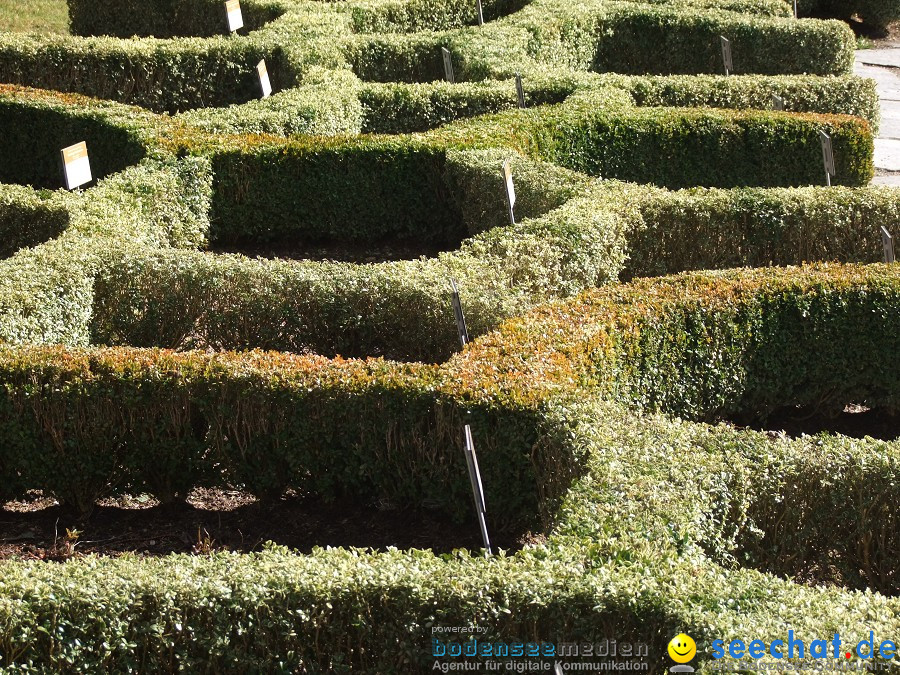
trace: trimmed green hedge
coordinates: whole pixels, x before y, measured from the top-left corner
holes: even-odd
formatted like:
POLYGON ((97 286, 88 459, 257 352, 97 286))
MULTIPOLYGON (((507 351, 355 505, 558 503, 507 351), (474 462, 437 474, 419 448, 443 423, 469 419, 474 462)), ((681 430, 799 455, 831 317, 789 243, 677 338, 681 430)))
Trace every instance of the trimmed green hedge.
POLYGON ((179 119, 210 132, 236 134, 270 134, 282 136, 305 134, 330 136, 363 132, 367 112, 361 98, 358 78, 346 71, 332 71, 314 67, 305 77, 303 86, 275 92, 268 98, 222 108, 199 108, 179 115, 179 119))
MULTIPOLYGON (((222 3, 199 0, 174 5, 160 1, 137 7, 107 0, 103 7, 72 0, 78 30, 84 34, 157 35, 142 39, 61 36, 45 37, 6 34, 0 41, 0 76, 4 81, 82 93, 142 105, 157 111, 173 112, 248 103, 260 96, 254 65, 264 57, 276 92, 300 86, 297 91, 240 111, 208 112, 195 116, 205 127, 221 131, 293 133, 336 133, 356 130, 354 105, 347 89, 346 71, 351 65, 363 79, 416 82, 444 79, 439 47, 447 46, 453 51, 458 80, 507 79, 518 71, 547 82, 565 80, 560 67, 581 71, 608 70, 630 73, 718 73, 718 34, 730 34, 735 45, 738 73, 849 73, 854 42, 848 29, 835 22, 785 20, 772 2, 737 2, 718 10, 701 1, 667 5, 621 2, 608 5, 596 0, 574 6, 554 0, 486 3, 487 14, 513 12, 503 20, 443 33, 353 35, 352 24, 365 14, 377 24, 386 16, 394 29, 411 30, 427 18, 429 28, 459 26, 459 12, 471 11, 470 2, 317 3, 293 4, 272 0, 248 2, 245 8, 252 31, 245 37, 221 36, 222 3), (320 68, 344 73, 323 80, 320 68), (239 116, 249 112, 254 121, 243 124, 239 116), (322 113, 327 117, 318 125, 312 119, 322 113), (665 32, 662 43, 653 30, 665 32), (806 48, 794 49, 799 40, 806 48)), ((828 112, 846 112, 841 106, 828 112)))
MULTIPOLYGON (((224 0, 150 0, 146 1, 126 0, 67 0, 71 32, 80 36, 109 36, 127 38, 135 36, 163 38, 182 37, 207 37, 228 34, 224 0)), ((245 27, 238 34, 246 34, 279 17, 285 10, 285 3, 280 0, 244 0, 240 3, 245 27)))
POLYGON ((651 183, 670 188, 692 187, 795 186, 821 184, 825 182, 818 129, 826 131, 832 136, 837 174, 833 179, 834 184, 861 186, 869 183, 874 174, 873 152, 874 146, 871 129, 864 120, 842 116, 788 115, 783 113, 654 108, 638 108, 622 112, 601 110, 586 114, 580 119, 575 115, 561 119, 553 133, 557 137, 542 152, 546 159, 584 173, 640 183, 651 183))
POLYGON ((242 103, 261 96, 256 65, 264 57, 274 87, 282 88, 292 86, 297 80, 296 71, 288 64, 281 48, 250 40, 224 37, 202 39, 152 40, 127 41, 109 38, 41 37, 4 32, 0 37, 0 73, 6 82, 86 95, 140 105, 158 112, 175 112, 192 108, 242 103))
POLYGON ((818 16, 833 17, 848 20, 858 17, 866 24, 883 29, 893 22, 900 20, 900 2, 896 0, 798 0, 798 10, 801 16, 818 16))
POLYGON ((715 269, 748 266, 794 265, 809 261, 877 262, 884 260, 880 227, 895 233, 900 222, 900 202, 894 189, 882 187, 852 189, 823 187, 791 190, 775 189, 708 190, 696 189, 677 192, 647 191, 638 198, 643 223, 629 238, 629 257, 624 276, 654 276, 689 270, 715 269))
POLYGON ((21 250, 9 259, 0 262, 0 344, 44 343, 88 345, 94 295, 94 276, 108 257, 120 255, 123 250, 150 250, 164 246, 197 247, 206 241, 211 190, 210 168, 208 161, 191 159, 175 162, 170 159, 148 162, 106 179, 68 204, 69 226, 58 238, 34 249, 21 250))
POLYGON ((64 202, 51 193, 38 192, 19 186, 0 185, 0 259, 8 257, 21 248, 38 245, 60 234, 67 228, 70 218, 69 212, 64 202))
POLYGON ((600 72, 606 71, 633 74, 724 74, 719 37, 724 36, 731 41, 735 74, 794 74, 843 75, 852 73, 855 40, 850 28, 837 22, 797 21, 790 19, 749 19, 727 12, 690 13, 663 6, 648 10, 632 3, 622 3, 610 12, 609 18, 600 24, 603 38, 599 40, 591 69, 600 72))
MULTIPOLYGON (((321 135, 364 132, 396 134, 430 130, 455 120, 517 108, 514 80, 508 80, 453 84, 436 82, 422 84, 361 82, 347 71, 327 71, 319 69, 307 74, 302 87, 277 92, 270 98, 222 109, 214 108, 194 110, 181 115, 181 119, 211 131, 222 133, 261 133, 279 135, 306 133, 321 135)), ((789 111, 855 115, 868 120, 876 132, 879 119, 878 96, 872 81, 854 76, 827 78, 804 76, 691 76, 635 77, 605 75, 550 80, 543 76, 525 78, 524 84, 528 106, 561 103, 580 87, 602 87, 610 90, 621 89, 629 92, 637 106, 697 107, 770 109, 772 93, 782 95, 789 111)))
POLYGON ((443 361, 459 347, 448 297, 448 278, 459 279, 471 335, 481 334, 536 303, 614 280, 622 266, 625 234, 632 226, 627 215, 596 213, 600 200, 571 200, 590 184, 589 178, 515 157, 512 161, 520 197, 517 206, 520 225, 503 227, 508 218, 502 200, 500 167, 509 154, 493 152, 454 152, 447 157, 448 188, 462 215, 462 223, 472 234, 456 252, 441 254, 435 259, 363 265, 327 262, 252 261, 239 257, 179 251, 137 252, 110 259, 96 279, 92 325, 93 341, 106 344, 159 345, 175 348, 259 348, 351 356, 381 355, 401 360, 443 361))
POLYGON ((539 0, 502 23, 477 31, 422 32, 409 35, 361 35, 351 46, 348 57, 356 73, 366 81, 426 82, 444 79, 441 46, 452 51, 456 81, 474 81, 489 78, 508 78, 517 71, 533 73, 564 67, 580 71, 613 72, 632 74, 723 74, 719 35, 731 38, 737 74, 789 74, 850 75, 856 39, 848 27, 838 22, 804 21, 782 18, 749 17, 731 12, 626 2, 565 4, 555 0, 539 0), (798 42, 804 43, 804 49, 796 49, 798 42))
MULTIPOLYGON (((358 33, 385 33, 442 30, 467 25, 472 26, 477 24, 477 12, 475 3, 468 0, 390 0, 386 2, 377 0, 363 0, 346 4, 352 19, 352 29, 358 33)), ((486 22, 492 21, 517 11, 535 0, 483 0, 483 17, 486 22)))
MULTIPOLYGON (((518 104, 515 82, 511 80, 453 84, 442 82, 426 84, 366 83, 361 86, 359 96, 364 112, 363 131, 367 133, 410 133, 429 130, 456 120, 516 108, 518 104)), ((527 106, 561 103, 574 90, 569 83, 541 81, 535 83, 531 81, 523 83, 527 106)))
MULTIPOLYGON (((415 139, 380 137, 329 140, 215 137, 105 103, 106 118, 119 120, 159 161, 116 179, 90 201, 90 236, 101 232, 114 239, 98 249, 83 239, 81 225, 73 233, 80 244, 68 242, 9 261, 7 280, 5 340, 86 342, 88 336, 105 343, 176 347, 259 348, 441 361, 454 351, 455 337, 446 296, 447 278, 457 277, 465 292, 474 336, 544 300, 566 296, 618 278, 629 247, 639 252, 645 213, 633 192, 610 183, 592 188, 589 178, 530 161, 500 147, 511 146, 564 163, 584 162, 592 172, 605 157, 593 157, 594 148, 618 147, 638 161, 654 151, 591 138, 598 115, 605 124, 611 115, 602 109, 618 107, 625 118, 670 114, 664 109, 628 110, 624 91, 607 89, 578 93, 560 107, 516 111, 448 126, 415 139), (359 267, 347 264, 256 261, 183 252, 142 251, 131 245, 136 235, 121 237, 123 216, 107 206, 117 190, 132 180, 134 217, 166 218, 136 237, 194 247, 201 242, 234 243, 297 238, 377 243, 389 238, 461 247, 433 259, 359 267), (512 157, 518 196, 518 227, 508 227, 499 168, 512 157), (61 282, 55 275, 67 276, 75 297, 51 300, 61 282), (499 148, 471 153, 448 150, 461 145, 499 148), (42 275, 22 275, 40 257, 42 275), (19 293, 42 298, 39 311, 19 293), (149 143, 152 131, 162 136, 162 146, 149 143), (161 181, 148 191, 142 181, 161 181), (173 161, 169 154, 197 156, 173 161), (389 203, 373 212, 369 203, 389 203)), ((821 122, 830 118, 712 112, 698 115, 694 130, 674 139, 673 148, 695 148, 711 118, 718 124, 708 138, 719 136, 730 116, 753 129, 777 119, 814 138, 821 122)), ((871 235, 820 250, 814 257, 871 255, 871 235)), ((735 163, 744 173, 741 181, 760 184, 777 178, 762 167, 735 163)), ((865 132, 865 123, 841 120, 834 132, 839 158, 847 132, 865 132)), ((39 104, 24 103, 20 114, 29 115, 32 104, 65 112, 64 104, 31 92, 39 104)), ((875 231, 892 211, 877 211, 855 221, 875 231)), ((704 171, 723 166, 731 157, 709 155, 704 171)), ((778 208, 794 196, 759 194, 778 208)), ((751 244, 746 256, 765 255, 765 240, 751 244)), ((665 269, 692 267, 697 260, 675 260, 665 269)), ((681 218, 699 241, 709 233, 681 218)), ((810 173, 818 173, 819 153, 809 152, 810 173)), ((788 226, 788 237, 798 237, 799 219, 788 226)), ((668 169, 657 158, 654 179, 668 169)), ((96 115, 88 105, 79 114, 96 115)))
POLYGON ((92 105, 80 97, 66 101, 36 92, 0 86, 0 119, 4 132, 0 138, 0 182, 26 184, 41 188, 59 188, 63 186, 63 179, 60 152, 63 148, 86 140, 94 179, 99 179, 140 161, 147 153, 146 142, 150 125, 147 118, 122 106, 92 105))
MULTIPOLYGON (((895 411, 900 405, 897 368, 888 356, 899 347, 900 335, 888 325, 900 302, 900 286, 891 266, 821 266, 763 269, 684 274, 662 279, 639 279, 628 285, 590 291, 565 304, 553 305, 505 324, 505 330, 482 340, 475 356, 478 363, 497 362, 492 372, 503 373, 510 359, 518 360, 528 353, 521 377, 532 368, 548 368, 544 360, 549 349, 567 353, 568 361, 555 363, 535 379, 551 387, 554 380, 576 376, 584 386, 634 405, 694 419, 713 420, 738 414, 761 418, 778 407, 811 405, 826 410, 852 402, 895 411), (562 337, 561 326, 571 338, 562 337)), ((526 394, 530 398, 542 395, 542 384, 526 394)), ((524 391, 509 391, 520 402, 524 391)), ((474 364, 458 364, 470 373, 474 364)))
MULTIPOLYGON (((426 18, 452 29, 467 21, 462 2, 249 3, 285 13, 244 37, 155 41, 5 36, 0 75, 33 69, 59 86, 102 92, 169 111, 204 106, 175 120, 113 105, 7 87, 0 103, 23 123, 6 141, 15 154, 34 124, 104 129, 110 156, 123 161, 92 189, 48 200, 65 204, 70 222, 56 238, 0 262, 0 362, 0 498, 39 488, 86 512, 99 496, 148 491, 169 502, 196 485, 241 486, 265 498, 289 486, 334 499, 391 499, 471 519, 471 496, 459 443, 463 420, 474 425, 492 528, 533 529, 545 537, 516 554, 476 560, 467 553, 320 551, 306 557, 275 549, 249 556, 84 559, 60 565, 0 563, 0 670, 433 672, 432 626, 479 625, 491 640, 595 641, 607 637, 651 641, 651 668, 663 670, 665 641, 682 630, 698 639, 700 672, 710 672, 709 641, 736 637, 783 638, 786 624, 804 636, 828 634, 838 616, 842 635, 898 634, 897 552, 897 445, 830 438, 786 440, 673 419, 764 415, 778 405, 811 404, 833 409, 852 401, 896 410, 899 285, 894 267, 831 267, 695 274, 580 292, 626 275, 810 258, 877 259, 877 226, 897 223, 894 193, 885 189, 759 189, 821 182, 820 127, 834 136, 840 183, 866 185, 872 173, 872 87, 850 77, 629 77, 588 72, 592 67, 634 72, 717 72, 719 31, 731 30, 738 70, 847 73, 852 37, 837 23, 785 20, 786 3, 752 0, 619 3, 536 0, 485 26, 424 35, 352 35, 352 29, 413 31, 426 18), (257 260, 199 252, 209 241, 298 235, 335 238, 429 237, 460 246, 432 259, 361 266, 257 260), (458 278, 472 336, 488 334, 440 366, 279 354, 190 352, 90 347, 91 343, 238 349, 258 347, 444 361, 457 349, 447 278, 458 278), (451 47, 462 86, 362 83, 359 77, 440 78, 439 46, 451 47), (813 114, 675 110, 666 104, 764 108, 770 92, 783 93, 792 111, 860 114, 864 120, 813 114), (265 54, 278 93, 266 102, 230 83, 265 54), (512 158, 519 225, 507 225, 499 167, 512 158), (411 135, 318 139, 218 134, 356 134, 362 129, 411 135), (515 112, 511 75, 524 74, 530 109, 515 112), (681 193, 607 180, 613 177, 695 189, 681 193), (798 576, 833 586, 810 589, 775 575, 798 576), (744 189, 698 190, 698 183, 744 189)), ((205 31, 205 0, 183 3, 184 16, 157 29, 162 0, 147 6, 141 30, 205 31)), ((26 219, 21 205, 43 199, 30 189, 4 187, 22 224, 38 229, 44 211, 26 219)), ((127 13, 109 12, 93 25, 129 26, 127 13)), ((488 12, 519 8, 499 1, 488 12)))
POLYGON ((880 122, 878 93, 873 80, 854 76, 825 77, 787 76, 702 76, 618 77, 606 75, 603 80, 628 88, 638 106, 699 107, 769 110, 773 108, 772 95, 779 95, 784 101, 785 111, 853 115, 867 120, 876 133, 880 122))
POLYGON ((363 138, 339 143, 276 142, 219 151, 213 158, 214 184, 211 238, 217 242, 271 241, 301 235, 306 241, 337 240, 350 243, 390 240, 411 241, 445 246, 458 243, 464 234, 458 209, 450 199, 443 181, 444 157, 440 149, 404 140, 394 141, 363 138))
MULTIPOLYGON (((665 667, 665 641, 681 630, 697 639, 699 672, 711 673, 710 641, 749 635, 767 642, 784 638, 787 625, 803 636, 831 635, 835 615, 844 642, 869 635, 889 636, 900 630, 898 601, 878 594, 808 587, 742 568, 737 563, 789 574, 807 572, 779 554, 800 545, 813 565, 825 562, 854 574, 836 581, 896 592, 896 520, 888 517, 897 497, 897 454, 893 444, 835 439, 770 440, 763 434, 710 427, 632 411, 581 388, 609 352, 600 336, 621 318, 638 330, 684 336, 658 355, 699 348, 697 359, 731 343, 707 339, 760 326, 759 319, 778 325, 783 314, 740 310, 756 303, 808 309, 806 332, 825 341, 846 329, 847 311, 866 316, 853 326, 889 350, 896 347, 888 327, 900 301, 900 283, 890 267, 831 266, 763 274, 756 271, 684 276, 589 293, 574 301, 545 307, 476 343, 442 368, 359 362, 330 363, 310 357, 181 355, 127 350, 22 350, 2 362, 4 378, 36 371, 23 384, 42 404, 0 419, 26 419, 36 412, 61 425, 63 408, 51 404, 80 389, 88 395, 72 399, 86 407, 133 395, 186 411, 173 392, 213 390, 188 399, 201 406, 249 394, 249 416, 263 405, 288 405, 291 382, 307 367, 321 379, 321 388, 298 387, 295 396, 337 409, 347 399, 360 403, 389 383, 379 406, 426 379, 443 395, 490 414, 475 413, 478 442, 493 435, 478 420, 501 420, 517 409, 539 426, 546 459, 564 452, 582 476, 566 474, 563 462, 545 474, 572 486, 554 512, 548 540, 515 554, 480 559, 463 552, 441 558, 426 551, 373 553, 329 549, 301 557, 277 548, 253 555, 171 556, 164 559, 84 559, 56 565, 14 561, 0 566, 0 607, 6 627, 0 651, 10 664, 67 670, 90 667, 171 671, 173 657, 179 667, 272 668, 272 653, 280 655, 276 669, 420 673, 433 671, 432 626, 479 625, 486 640, 596 641, 598 635, 649 642, 651 668, 665 667), (698 301, 711 311, 675 324, 645 322, 659 310, 685 309, 698 301), (806 534, 821 536, 820 523, 828 523, 827 552, 806 534), (258 388, 270 372, 279 378, 258 388), (721 331, 704 331, 719 321, 721 331)), ((808 363, 823 388, 840 381, 844 373, 830 371, 838 344, 822 355, 807 342, 803 357, 767 365, 773 369, 808 363)), ((859 349, 856 383, 896 389, 897 373, 881 372, 882 352, 859 349)), ((502 472, 485 478, 491 505, 509 485, 502 472)), ((283 438, 263 425, 247 425, 248 438, 283 438)), ((89 418, 107 437, 117 422, 108 415, 89 418)), ((650 351, 624 356, 651 373, 650 351)), ((188 423, 184 413, 165 416, 171 428, 188 423)), ((355 485, 360 475, 352 471, 339 479, 355 485)), ((479 456, 489 464, 495 453, 486 449, 479 456)), ((447 416, 439 424, 453 428, 459 423, 447 416)), ((132 434, 143 426, 122 421, 132 434)), ((466 474, 457 454, 455 473, 466 474)))
POLYGON ((562 447, 533 453, 535 447, 551 441, 539 439, 539 423, 530 412, 470 405, 441 394, 438 373, 428 366, 339 360, 268 353, 221 354, 148 352, 132 350, 66 351, 50 348, 29 350, 0 350, 0 443, 5 499, 37 488, 85 514, 98 499, 124 491, 148 491, 166 502, 198 485, 238 485, 259 496, 280 496, 288 487, 330 499, 352 499, 368 504, 381 498, 419 508, 427 505, 459 518, 472 508, 460 430, 468 422, 479 439, 480 460, 494 527, 524 529, 540 523, 540 500, 562 495, 577 470, 576 459, 562 447))

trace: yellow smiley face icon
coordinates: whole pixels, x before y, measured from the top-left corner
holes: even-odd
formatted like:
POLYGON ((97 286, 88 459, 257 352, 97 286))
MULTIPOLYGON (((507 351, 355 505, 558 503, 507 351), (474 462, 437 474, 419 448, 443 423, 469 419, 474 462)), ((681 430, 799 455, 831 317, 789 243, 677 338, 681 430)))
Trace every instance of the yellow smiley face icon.
POLYGON ((680 664, 686 663, 693 659, 696 654, 696 645, 693 639, 688 635, 681 633, 673 638, 668 645, 668 652, 672 660, 680 664))

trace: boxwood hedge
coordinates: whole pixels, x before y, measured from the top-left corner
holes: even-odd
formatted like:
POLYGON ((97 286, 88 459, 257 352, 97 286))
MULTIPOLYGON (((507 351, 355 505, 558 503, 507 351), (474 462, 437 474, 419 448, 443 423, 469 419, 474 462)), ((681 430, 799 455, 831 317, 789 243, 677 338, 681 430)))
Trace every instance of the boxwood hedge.
MULTIPOLYGON (((150 346, 282 349, 357 356, 372 355, 437 362, 455 350, 445 287, 448 276, 458 277, 466 295, 474 335, 538 303, 616 279, 630 254, 629 274, 726 264, 690 241, 702 241, 713 227, 678 204, 652 209, 665 191, 636 190, 553 167, 545 159, 591 173, 675 184, 755 185, 802 182, 770 165, 804 166, 810 181, 818 181, 817 129, 831 128, 839 159, 838 182, 863 183, 871 170, 871 131, 859 119, 722 111, 683 115, 675 108, 629 108, 626 91, 612 86, 576 92, 564 104, 461 121, 418 136, 368 136, 330 139, 218 136, 178 121, 107 103, 98 106, 30 90, 9 89, 7 110, 25 120, 63 115, 78 102, 72 119, 121 125, 123 132, 91 147, 92 162, 123 161, 132 146, 139 165, 84 194, 86 233, 114 237, 97 248, 76 228, 56 245, 7 260, 7 341, 83 341, 150 346), (308 241, 355 241, 366 244, 405 239, 452 249, 431 259, 364 266, 333 263, 258 261, 178 250, 204 244, 239 245, 298 238, 308 241), (131 180, 132 218, 164 219, 162 241, 175 250, 140 249, 122 226, 124 201, 109 210, 116 191, 131 180), (37 284, 54 293, 64 269, 76 287, 91 286, 92 293, 63 311, 73 319, 60 325, 55 304, 43 299, 40 312, 31 306, 37 284), (659 228, 688 235, 683 242, 693 260, 669 246, 675 261, 655 253, 653 266, 640 259, 659 228), (499 167, 511 158, 518 192, 518 226, 508 227, 499 167), (677 159, 708 144, 706 164, 677 159), (656 134, 623 134, 618 119, 643 130, 656 134), (19 271, 33 268, 37 259, 47 279, 19 271), (768 130, 792 128, 797 142, 768 130), (70 239, 77 240, 85 255, 72 256, 70 239), (746 155, 748 147, 768 163, 758 164, 746 155), (659 162, 664 147, 672 160, 659 162), (144 180, 166 187, 146 188, 144 180)), ((761 231, 746 234, 748 250, 731 261, 799 262, 809 259, 876 259, 875 232, 894 223, 889 193, 822 191, 822 216, 798 215, 785 227, 787 240, 777 254, 771 251, 773 233, 761 231), (790 248, 812 223, 833 235, 833 215, 848 219, 840 239, 826 235, 814 253, 790 248), (864 215, 854 213, 869 193, 872 209, 864 215)), ((766 201, 780 209, 796 198, 794 191, 759 191, 744 199, 748 213, 766 201)), ((734 193, 725 192, 720 212, 734 213, 734 193)), ((28 139, 25 133, 5 139, 19 153, 28 139)), ((78 121, 72 143, 91 129, 78 121)), ((699 196, 689 198, 693 208, 710 209, 699 196)), ((43 160, 47 168, 58 150, 47 148, 43 160)))
POLYGON ((7 500, 37 488, 84 513, 101 497, 143 491, 170 502, 197 486, 236 486, 265 498, 291 487, 330 499, 399 500, 461 518, 472 516, 459 430, 465 420, 473 425, 487 488, 490 526, 541 535, 523 550, 482 559, 467 552, 317 550, 307 557, 273 547, 252 555, 84 558, 57 565, 19 561, 0 563, 0 668, 27 672, 140 671, 431 672, 434 626, 478 625, 487 640, 569 642, 617 639, 650 642, 649 667, 665 669, 664 644, 680 630, 698 639, 700 672, 712 671, 708 648, 714 638, 783 639, 787 625, 802 635, 897 636, 897 444, 832 437, 774 438, 721 423, 730 416, 764 419, 777 406, 805 404, 827 412, 851 402, 896 411, 899 283, 892 265, 829 265, 707 272, 613 284, 617 279, 713 268, 879 260, 879 228, 898 222, 894 191, 869 187, 877 106, 872 85, 848 75, 854 38, 837 22, 792 19, 781 0, 640 2, 486 1, 487 25, 477 28, 468 3, 443 1, 244 2, 249 31, 225 37, 218 2, 89 4, 72 1, 76 38, 0 36, 0 78, 115 98, 117 104, 8 86, 0 91, 2 181, 24 184, 0 189, 0 417, 0 496, 7 500), (205 249, 300 237, 311 242, 420 240, 448 249, 433 258, 367 265, 246 259, 205 249), (72 194, 60 192, 53 160, 69 138, 88 141, 100 181, 72 194), (475 342, 458 355, 446 279, 458 278, 475 342), (840 188, 821 188, 820 129, 834 137, 840 188), (518 197, 516 226, 508 224, 499 167, 511 159, 518 197), (732 39, 738 76, 719 78, 718 35, 732 39), (264 56, 278 93, 258 102, 253 67, 264 56), (408 84, 441 79, 440 46, 450 47, 461 84, 408 84), (518 110, 512 76, 524 75, 528 110, 518 110), (772 92, 785 97, 789 113, 768 111, 772 92), (154 115, 121 102, 182 114, 154 115))
POLYGON ((47 192, 39 192, 15 185, 0 185, 0 258, 5 258, 24 248, 42 243, 58 235, 67 228, 69 221, 69 213, 64 202, 47 192))
MULTIPOLYGON (((537 429, 557 468, 537 478, 572 486, 561 503, 556 489, 538 492, 544 505, 555 504, 546 543, 493 559, 411 553, 330 550, 303 557, 276 548, 252 556, 171 557, 161 560, 84 558, 55 568, 28 562, 3 564, 4 655, 10 665, 70 669, 67 663, 131 670, 184 668, 255 667, 348 671, 425 672, 433 667, 431 626, 476 624, 490 640, 595 641, 608 633, 651 642, 650 666, 662 667, 665 641, 678 630, 689 632, 700 644, 702 672, 712 665, 705 653, 711 640, 747 633, 769 642, 790 626, 799 634, 890 635, 898 628, 896 600, 851 590, 806 588, 747 568, 790 574, 803 572, 780 555, 783 546, 805 546, 806 561, 821 560, 851 572, 841 582, 896 593, 895 519, 884 518, 896 497, 895 445, 835 438, 772 441, 761 433, 723 429, 630 410, 615 400, 632 401, 635 388, 609 389, 612 398, 598 399, 595 381, 612 383, 610 365, 657 392, 673 379, 657 374, 661 362, 692 373, 709 358, 690 349, 730 355, 706 372, 723 375, 693 395, 706 413, 720 409, 721 395, 774 403, 793 395, 763 383, 784 373, 786 363, 809 363, 809 390, 896 405, 896 373, 882 371, 883 354, 896 349, 896 333, 888 328, 900 301, 897 277, 889 267, 830 267, 693 275, 595 291, 513 321, 440 368, 264 355, 175 355, 156 351, 39 349, 6 351, 2 369, 5 386, 5 431, 20 425, 43 431, 9 433, 13 448, 51 443, 49 432, 90 420, 90 442, 67 445, 69 461, 82 461, 109 438, 124 459, 145 426, 118 417, 120 396, 138 396, 165 425, 166 446, 195 443, 200 438, 186 426, 192 409, 209 421, 208 441, 217 425, 235 419, 228 392, 251 397, 254 424, 243 424, 245 442, 283 438, 262 424, 317 399, 330 408, 348 396, 343 418, 376 401, 383 411, 405 400, 390 419, 424 420, 406 398, 430 380, 427 409, 441 396, 473 411, 488 466, 487 486, 500 482, 509 452, 534 442, 510 443, 496 424, 514 411, 533 418, 519 430, 537 429), (758 360, 759 328, 765 340, 778 340, 804 359, 758 360), (828 551, 818 550, 800 527, 829 520, 843 524, 828 530, 828 551), (846 341, 867 335, 867 349, 858 350, 859 373, 846 382, 846 341), (734 386, 728 376, 734 357, 753 364, 754 375, 734 386), (319 387, 283 397, 304 371, 320 379, 319 387), (656 311, 678 321, 647 321, 656 311), (783 319, 805 315, 802 328, 783 319), (684 336, 669 348, 665 335, 684 336), (648 362, 651 344, 663 349, 648 362)), ((317 489, 337 489, 381 476, 382 463, 366 463, 364 472, 339 472, 317 489)), ((119 466, 122 481, 164 473, 145 459, 119 466)), ((336 428, 325 415, 306 431, 333 440, 336 428)), ((44 451, 18 481, 40 480, 44 451)), ((675 396, 659 401, 670 412, 684 408, 675 396)), ((510 481, 491 498, 502 510, 510 481)), ((375 453, 386 436, 373 433, 375 453)), ((67 482, 56 470, 54 487, 67 482)), ((407 489, 385 482, 381 490, 407 489)), ((83 474, 68 484, 85 486, 83 474)))

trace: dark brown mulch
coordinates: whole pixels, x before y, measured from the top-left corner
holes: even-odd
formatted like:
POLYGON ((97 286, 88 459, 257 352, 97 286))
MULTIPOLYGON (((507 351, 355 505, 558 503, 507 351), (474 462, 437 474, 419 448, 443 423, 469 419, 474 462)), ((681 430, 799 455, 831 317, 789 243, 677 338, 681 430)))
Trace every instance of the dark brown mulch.
POLYGON ((814 435, 824 432, 856 438, 870 437, 888 441, 900 439, 900 416, 881 409, 871 409, 856 405, 849 405, 836 415, 828 415, 821 412, 800 407, 784 408, 775 411, 763 422, 758 421, 743 425, 753 429, 794 438, 803 435, 814 435))
MULTIPOLYGON (((184 504, 161 506, 149 497, 125 497, 101 502, 84 522, 63 510, 57 503, 36 493, 24 501, 7 503, 0 511, 0 559, 28 559, 61 560, 91 553, 114 556, 129 552, 153 557, 177 552, 202 554, 218 550, 244 552, 259 551, 267 540, 306 553, 316 546, 355 547, 383 550, 388 547, 429 549, 442 554, 457 548, 481 549, 481 540, 477 522, 452 523, 440 514, 406 510, 392 505, 324 504, 316 499, 290 494, 275 502, 263 503, 244 493, 220 490, 196 489, 184 504)), ((530 534, 497 533, 492 543, 507 550, 516 550, 536 538, 530 534)))

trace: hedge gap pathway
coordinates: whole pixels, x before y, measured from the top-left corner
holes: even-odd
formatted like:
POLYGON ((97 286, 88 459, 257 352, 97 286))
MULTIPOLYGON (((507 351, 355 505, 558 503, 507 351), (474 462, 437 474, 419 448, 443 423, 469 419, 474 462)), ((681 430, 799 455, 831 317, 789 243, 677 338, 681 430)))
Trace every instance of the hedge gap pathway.
POLYGON ((874 79, 877 84, 881 109, 881 122, 879 135, 875 142, 875 157, 876 175, 872 183, 900 186, 900 42, 880 43, 879 48, 856 51, 854 74, 874 79))

